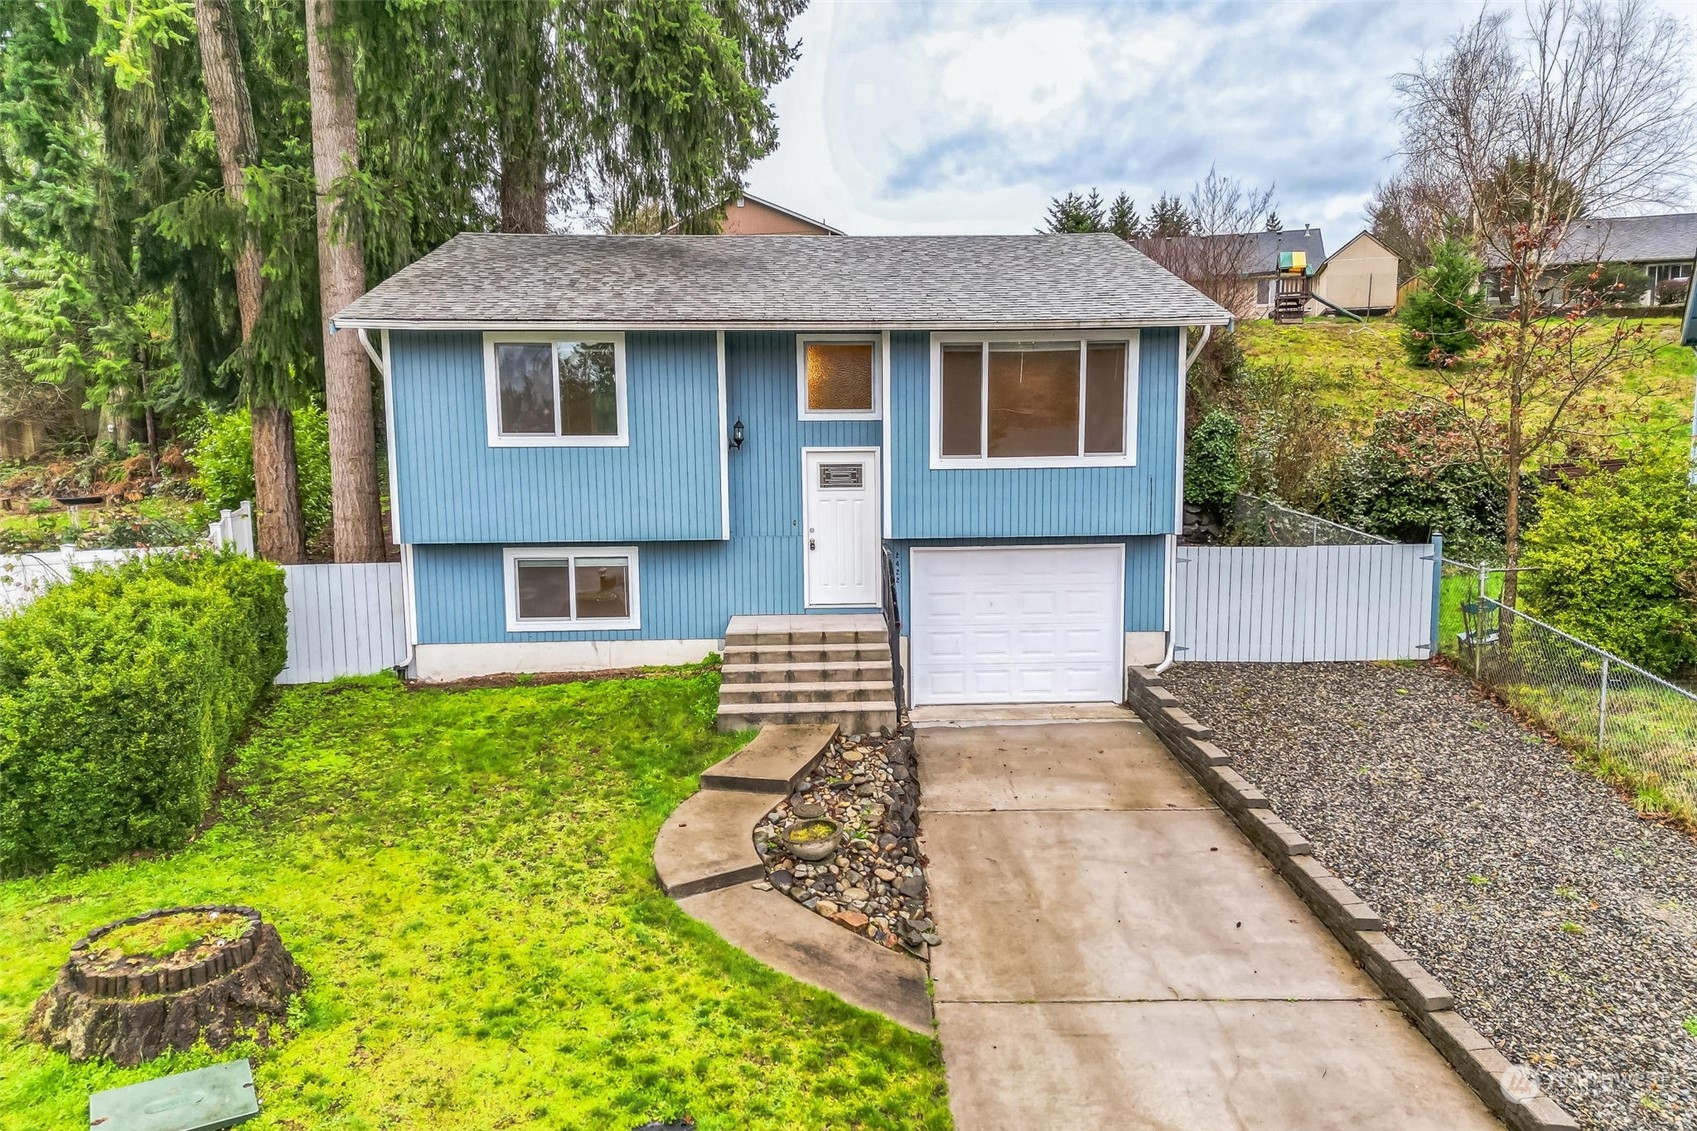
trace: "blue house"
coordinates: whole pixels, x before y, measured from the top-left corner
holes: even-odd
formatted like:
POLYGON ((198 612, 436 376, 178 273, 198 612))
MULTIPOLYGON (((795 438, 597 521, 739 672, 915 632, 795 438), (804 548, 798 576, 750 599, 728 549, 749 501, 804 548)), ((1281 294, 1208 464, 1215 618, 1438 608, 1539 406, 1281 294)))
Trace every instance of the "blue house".
POLYGON ((1112 235, 755 238, 468 234, 453 239, 336 314, 337 330, 358 330, 384 371, 394 536, 402 549, 414 670, 423 679, 687 662, 724 650, 727 683, 779 684, 742 693, 732 722, 829 715, 831 701, 861 704, 865 723, 891 716, 895 671, 913 704, 1122 700, 1126 664, 1159 661, 1169 644, 1170 586, 1180 495, 1185 328, 1227 324, 1228 313, 1112 235), (888 642, 886 604, 901 634, 888 642))

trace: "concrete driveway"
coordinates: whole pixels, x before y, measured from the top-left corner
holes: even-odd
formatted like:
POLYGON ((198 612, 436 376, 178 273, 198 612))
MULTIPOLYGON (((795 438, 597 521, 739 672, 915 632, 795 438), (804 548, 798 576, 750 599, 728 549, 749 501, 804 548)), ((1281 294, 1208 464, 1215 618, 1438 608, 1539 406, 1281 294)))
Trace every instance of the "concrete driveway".
POLYGON ((1316 1129, 1378 1127, 1456 1131, 1502 1127, 1424 1038, 1407 1023, 1142 723, 1127 713, 1124 721, 920 729, 918 753, 933 913, 944 943, 932 952, 934 1000, 958 1131, 1019 1128, 1316 1129))

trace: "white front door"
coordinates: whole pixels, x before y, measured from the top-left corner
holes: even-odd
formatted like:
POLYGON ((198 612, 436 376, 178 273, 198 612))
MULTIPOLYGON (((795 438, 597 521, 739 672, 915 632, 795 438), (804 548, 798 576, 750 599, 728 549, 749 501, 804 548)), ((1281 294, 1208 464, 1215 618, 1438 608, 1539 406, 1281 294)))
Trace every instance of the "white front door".
POLYGON ((875 607, 880 605, 881 523, 877 451, 873 449, 804 449, 804 557, 806 604, 810 607, 875 607))
POLYGON ((910 555, 912 682, 914 704, 1058 702, 1117 702, 1123 697, 1124 547, 1116 543, 1080 546, 1015 546, 960 548, 914 548, 910 555))

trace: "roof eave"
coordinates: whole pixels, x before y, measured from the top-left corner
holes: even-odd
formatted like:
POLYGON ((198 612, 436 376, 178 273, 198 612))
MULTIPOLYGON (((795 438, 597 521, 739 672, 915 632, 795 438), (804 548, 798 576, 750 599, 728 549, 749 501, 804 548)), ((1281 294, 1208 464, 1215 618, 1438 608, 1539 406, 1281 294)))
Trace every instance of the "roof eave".
POLYGON ((625 319, 615 320, 407 319, 390 319, 377 317, 339 316, 330 322, 333 329, 375 330, 514 331, 555 330, 775 330, 784 331, 927 330, 952 331, 1028 329, 1065 330, 1161 328, 1229 325, 1233 317, 1222 309, 1211 315, 1199 316, 1099 319, 899 320, 776 321, 756 320, 649 321, 625 319))

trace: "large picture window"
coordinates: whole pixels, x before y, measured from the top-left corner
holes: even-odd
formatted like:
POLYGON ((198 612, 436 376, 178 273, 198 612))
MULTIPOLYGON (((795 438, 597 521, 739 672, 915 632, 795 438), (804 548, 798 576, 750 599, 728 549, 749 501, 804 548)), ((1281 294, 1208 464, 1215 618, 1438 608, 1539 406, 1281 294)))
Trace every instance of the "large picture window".
POLYGON ((799 415, 801 419, 874 419, 878 418, 879 362, 879 339, 874 335, 799 336, 797 342, 799 415))
POLYGON ((1069 335, 1005 335, 939 339, 934 344, 933 467, 974 466, 1053 466, 1127 464, 1135 462, 1135 420, 1138 338, 1135 332, 1093 333, 1069 335))
POLYGON ((561 445, 610 446, 628 444, 623 335, 615 334, 489 334, 484 337, 490 444, 494 446, 561 445))
POLYGON ((633 547, 525 547, 504 550, 507 626, 509 631, 623 629, 639 627, 637 579, 637 550, 633 547))

